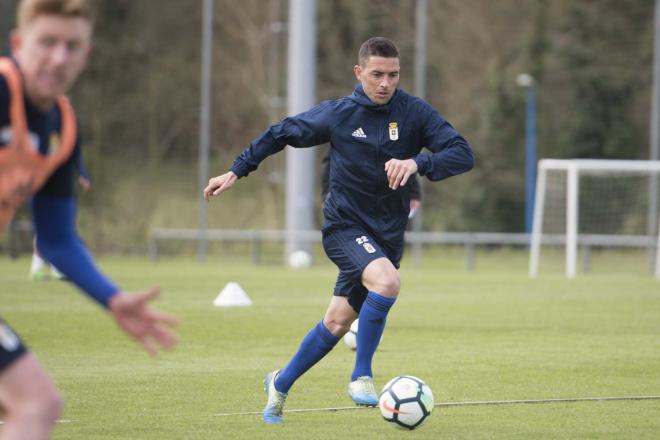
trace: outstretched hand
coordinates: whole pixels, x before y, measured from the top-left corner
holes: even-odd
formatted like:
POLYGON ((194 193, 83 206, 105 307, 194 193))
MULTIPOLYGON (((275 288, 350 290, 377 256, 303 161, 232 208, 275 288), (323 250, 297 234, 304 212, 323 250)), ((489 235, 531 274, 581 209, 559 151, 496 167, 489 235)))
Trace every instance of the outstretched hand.
POLYGON ((159 348, 169 348, 175 346, 178 337, 170 330, 179 323, 174 316, 151 308, 147 303, 159 295, 159 289, 155 287, 144 291, 133 294, 121 292, 110 299, 109 306, 110 312, 119 326, 129 335, 138 341, 151 356, 155 355, 159 348))
POLYGON ((385 163, 385 169, 388 179, 388 184, 391 189, 395 190, 400 186, 404 186, 409 179, 409 177, 417 172, 418 168, 417 164, 414 159, 401 160, 397 159, 391 159, 385 163))
POLYGON ((78 177, 78 181, 81 188, 85 191, 89 191, 91 187, 91 181, 90 179, 82 175, 78 177))
POLYGON ((207 186, 203 191, 204 198, 208 203, 210 196, 216 196, 227 190, 231 188, 238 178, 236 174, 231 171, 227 172, 227 173, 211 178, 207 186))

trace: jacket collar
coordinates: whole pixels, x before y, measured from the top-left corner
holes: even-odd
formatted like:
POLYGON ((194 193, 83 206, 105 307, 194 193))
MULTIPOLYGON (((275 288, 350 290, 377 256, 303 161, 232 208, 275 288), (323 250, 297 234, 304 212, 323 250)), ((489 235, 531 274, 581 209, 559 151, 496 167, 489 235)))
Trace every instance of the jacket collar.
POLYGON ((357 84, 354 89, 353 94, 348 97, 358 104, 371 109, 378 111, 389 111, 391 107, 395 101, 398 97, 400 93, 399 89, 397 88, 391 98, 386 104, 380 105, 373 102, 365 93, 363 89, 362 84, 357 84))

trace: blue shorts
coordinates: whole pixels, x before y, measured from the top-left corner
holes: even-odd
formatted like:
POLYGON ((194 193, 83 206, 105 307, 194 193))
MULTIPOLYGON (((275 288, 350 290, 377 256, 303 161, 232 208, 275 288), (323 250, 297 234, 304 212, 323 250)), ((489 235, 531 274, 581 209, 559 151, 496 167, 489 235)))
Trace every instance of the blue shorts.
POLYGON ((362 285, 361 278, 362 273, 369 263, 376 259, 384 257, 389 259, 397 269, 403 252, 403 240, 393 243, 380 243, 361 227, 352 226, 341 229, 334 228, 323 232, 323 246, 327 256, 340 268, 333 295, 348 297, 348 302, 358 314, 366 297, 368 290, 362 285))
POLYGON ((23 355, 27 351, 21 340, 8 325, 0 318, 0 372, 1 372, 23 355))

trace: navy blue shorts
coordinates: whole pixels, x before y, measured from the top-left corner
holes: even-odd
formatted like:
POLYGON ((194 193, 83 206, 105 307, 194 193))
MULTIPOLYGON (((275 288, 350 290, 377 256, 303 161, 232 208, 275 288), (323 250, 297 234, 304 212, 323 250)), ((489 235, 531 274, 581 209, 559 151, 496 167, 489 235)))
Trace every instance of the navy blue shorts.
POLYGON ((8 325, 0 318, 0 372, 1 372, 23 355, 27 351, 21 340, 8 325))
POLYGON ((358 314, 368 293, 367 289, 362 285, 361 278, 362 273, 369 263, 376 259, 384 257, 389 259, 397 269, 403 252, 403 241, 396 243, 380 243, 362 228, 355 226, 338 229, 334 228, 323 232, 323 246, 327 256, 340 268, 333 295, 348 297, 348 302, 358 314))

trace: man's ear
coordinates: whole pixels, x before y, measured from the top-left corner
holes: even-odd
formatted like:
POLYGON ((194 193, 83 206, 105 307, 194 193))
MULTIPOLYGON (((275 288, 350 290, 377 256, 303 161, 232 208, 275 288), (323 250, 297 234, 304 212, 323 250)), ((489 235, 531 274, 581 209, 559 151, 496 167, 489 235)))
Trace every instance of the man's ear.
POLYGON ((359 64, 354 66, 354 73, 358 81, 361 81, 362 68, 359 64))
POLYGON ((20 49, 22 45, 22 37, 20 33, 17 29, 15 29, 11 31, 10 37, 10 41, 11 53, 15 56, 20 49))

